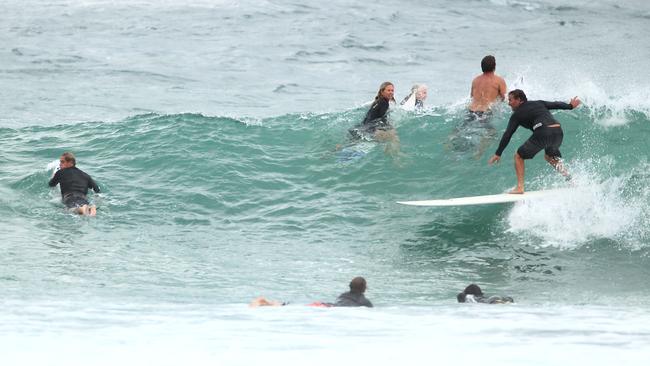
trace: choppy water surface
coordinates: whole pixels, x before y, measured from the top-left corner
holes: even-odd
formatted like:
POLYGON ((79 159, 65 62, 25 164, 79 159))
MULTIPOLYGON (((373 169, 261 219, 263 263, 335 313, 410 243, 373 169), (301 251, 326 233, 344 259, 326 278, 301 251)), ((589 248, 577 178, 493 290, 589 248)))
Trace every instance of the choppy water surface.
MULTIPOLYGON (((267 362, 330 364, 342 359, 387 364, 423 359, 452 363, 467 356, 501 364, 553 364, 569 359, 597 365, 642 364, 650 353, 650 291, 648 135, 650 131, 648 56, 650 7, 644 2, 606 3, 541 1, 389 2, 366 4, 330 3, 195 1, 33 1, 0 3, 1 80, 0 239, 1 361, 7 364, 141 364, 245 364, 267 362), (522 87, 532 99, 566 100, 577 94, 586 102, 579 110, 556 112, 565 134, 562 150, 576 183, 567 193, 529 203, 449 208, 419 208, 396 205, 397 200, 439 198, 503 192, 515 184, 511 155, 529 132, 517 131, 497 168, 485 164, 498 142, 488 139, 486 151, 479 150, 480 131, 458 131, 472 77, 480 72, 479 61, 488 52, 497 56, 497 69, 511 88, 522 87), (361 158, 346 159, 335 148, 365 113, 364 106, 384 79, 394 81, 400 99, 414 82, 426 82, 431 90, 423 112, 394 111, 391 116, 400 138, 399 154, 384 144, 366 143, 361 158), (75 217, 63 211, 58 191, 47 189, 50 163, 66 150, 76 152, 79 167, 95 177, 104 192, 95 199, 100 213, 93 219, 75 217), (357 274, 366 277, 375 309, 321 309, 302 306, 315 300, 332 301, 357 274), (460 306, 454 296, 472 281, 480 284, 486 293, 512 295, 516 306, 460 306), (249 309, 246 304, 259 294, 292 303, 284 308, 249 309)), ((539 156, 526 165, 527 189, 567 187, 539 156)), ((511 111, 504 104, 492 122, 500 134, 511 111)))

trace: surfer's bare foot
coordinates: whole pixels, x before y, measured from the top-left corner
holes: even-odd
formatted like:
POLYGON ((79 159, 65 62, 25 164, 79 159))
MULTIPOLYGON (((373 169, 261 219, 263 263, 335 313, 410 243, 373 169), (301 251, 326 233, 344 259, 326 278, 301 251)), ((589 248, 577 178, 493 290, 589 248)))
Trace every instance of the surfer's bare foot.
POLYGON ((523 187, 518 187, 516 188, 515 188, 509 192, 507 193, 512 194, 523 194, 524 192, 524 191, 523 187))

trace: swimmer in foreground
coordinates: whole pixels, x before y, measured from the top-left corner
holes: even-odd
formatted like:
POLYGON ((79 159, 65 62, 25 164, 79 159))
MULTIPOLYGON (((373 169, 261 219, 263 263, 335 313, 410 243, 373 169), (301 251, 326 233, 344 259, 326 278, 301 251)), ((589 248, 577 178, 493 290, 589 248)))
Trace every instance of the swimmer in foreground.
POLYGON ((520 125, 534 132, 529 139, 520 146, 514 156, 517 181, 517 187, 508 193, 519 194, 524 194, 524 175, 525 169, 524 160, 533 158, 542 148, 545 152, 545 159, 548 163, 568 180, 572 179, 563 164, 559 148, 563 140, 563 132, 560 124, 555 119, 549 110, 556 109, 574 109, 582 103, 576 96, 567 103, 562 102, 528 101, 524 92, 518 88, 508 93, 508 100, 513 112, 496 152, 488 161, 490 165, 500 161, 501 155, 508 144, 512 136, 520 125))
POLYGON ((76 160, 74 155, 69 152, 64 152, 59 159, 59 165, 60 169, 54 175, 47 185, 54 187, 59 183, 61 189, 62 201, 68 209, 80 215, 96 216, 96 209, 95 205, 91 205, 86 198, 89 187, 97 194, 101 191, 93 179, 87 174, 76 167, 76 160))
POLYGON ((420 110, 424 108, 424 100, 426 100, 428 93, 428 87, 424 84, 416 84, 412 86, 410 93, 399 103, 403 106, 408 102, 411 97, 414 97, 414 104, 413 108, 416 110, 420 110))
MULTIPOLYGON (((367 287, 366 280, 362 277, 354 277, 349 285, 350 291, 340 294, 335 303, 319 302, 313 302, 307 306, 320 307, 373 307, 372 303, 364 295, 367 287)), ((263 297, 258 297, 249 304, 250 307, 271 306, 283 306, 289 304, 286 302, 282 302, 274 300, 270 300, 263 297)))
POLYGON ((460 303, 475 303, 498 304, 505 304, 514 303, 513 298, 508 296, 494 296, 486 297, 479 286, 475 284, 469 284, 462 292, 457 295, 457 301, 460 303))

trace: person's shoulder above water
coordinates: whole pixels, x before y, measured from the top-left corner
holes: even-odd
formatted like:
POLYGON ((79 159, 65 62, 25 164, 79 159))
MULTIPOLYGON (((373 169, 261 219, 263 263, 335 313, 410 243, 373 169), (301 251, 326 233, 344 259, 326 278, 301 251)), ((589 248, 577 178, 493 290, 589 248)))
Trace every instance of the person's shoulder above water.
POLYGON ((472 82, 470 95, 471 99, 469 110, 473 112, 484 112, 489 110, 493 104, 499 101, 505 100, 505 95, 507 88, 505 81, 503 78, 495 74, 496 65, 495 56, 489 55, 483 58, 481 62, 482 74, 474 78, 472 82))
POLYGON ((475 284, 471 284, 456 296, 459 303, 475 303, 498 304, 505 304, 514 303, 513 298, 508 296, 499 296, 495 295, 486 297, 479 286, 475 284))
POLYGON ((366 280, 362 277, 356 277, 352 279, 349 285, 350 291, 344 293, 339 296, 336 301, 335 306, 347 307, 357 307, 362 306, 369 307, 373 307, 372 303, 366 298, 364 294, 367 288, 366 280))

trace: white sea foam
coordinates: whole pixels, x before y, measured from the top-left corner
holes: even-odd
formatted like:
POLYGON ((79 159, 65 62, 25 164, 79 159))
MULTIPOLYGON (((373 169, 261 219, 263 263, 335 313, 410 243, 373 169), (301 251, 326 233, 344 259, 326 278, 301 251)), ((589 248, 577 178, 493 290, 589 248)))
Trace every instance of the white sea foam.
POLYGON ((562 248, 574 248, 596 239, 623 239, 630 235, 637 236, 636 240, 622 242, 632 242, 638 244, 639 236, 644 236, 646 231, 644 223, 648 208, 647 196, 649 187, 631 179, 634 173, 618 176, 602 177, 603 173, 595 173, 594 168, 599 164, 590 161, 574 164, 572 172, 574 186, 553 196, 538 200, 519 203, 511 210, 507 218, 510 232, 540 239, 535 241, 536 245, 545 246, 554 246, 562 248))

